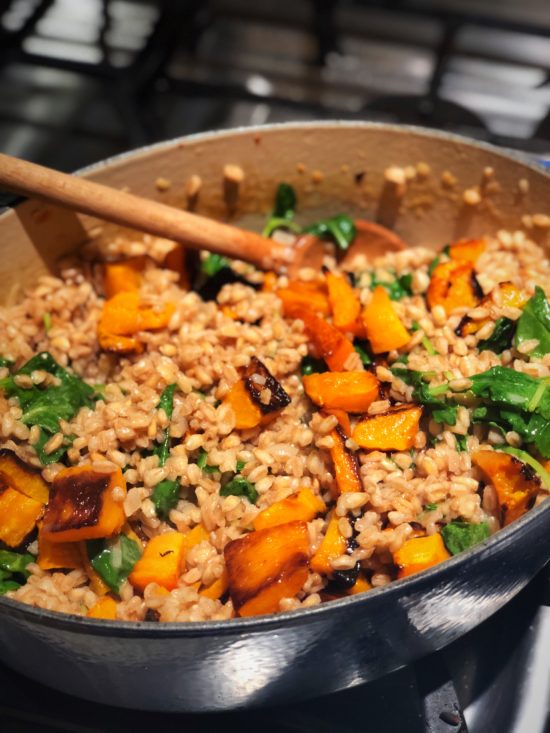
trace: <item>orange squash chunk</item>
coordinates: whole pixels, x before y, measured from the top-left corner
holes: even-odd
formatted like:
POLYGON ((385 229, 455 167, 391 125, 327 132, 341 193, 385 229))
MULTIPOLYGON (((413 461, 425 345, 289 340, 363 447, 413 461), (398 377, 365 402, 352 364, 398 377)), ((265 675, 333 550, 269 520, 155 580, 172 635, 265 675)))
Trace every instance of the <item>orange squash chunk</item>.
POLYGON ((167 532, 150 539, 141 557, 136 564, 129 576, 129 581, 134 587, 142 592, 151 583, 156 583, 170 591, 176 588, 182 571, 188 546, 185 535, 179 532, 167 532))
POLYGON ((316 315, 308 308, 295 310, 293 316, 303 321, 308 336, 318 355, 323 358, 331 371, 343 371, 348 358, 355 352, 352 342, 339 330, 334 326, 316 315))
POLYGON ((36 526, 44 511, 44 505, 34 499, 29 498, 10 487, 5 487, 0 494, 0 540, 10 547, 17 547, 36 526))
POLYGON ((235 608, 240 616, 250 616, 278 612, 280 602, 283 598, 295 596, 302 588, 308 575, 309 536, 306 522, 294 521, 288 523, 253 532, 228 543, 224 550, 224 554, 229 581, 229 592, 235 608))
POLYGON ((541 483, 539 478, 532 468, 514 456, 500 451, 480 450, 471 457, 473 461, 482 471, 486 477, 494 487, 498 498, 501 525, 505 526, 521 516, 532 507, 541 488, 541 483))
POLYGON ((316 495, 309 489, 302 489, 295 495, 277 502, 260 512, 256 517, 253 523, 255 530, 260 530, 294 521, 303 521, 307 522, 313 519, 319 514, 326 511, 326 506, 320 497, 316 495))
POLYGON ((346 437, 351 437, 351 425, 349 416, 347 412, 343 410, 333 408, 329 409, 325 408, 324 412, 328 415, 333 415, 337 418, 339 426, 341 427, 346 437))
POLYGON ((243 378, 235 383, 224 399, 224 403, 231 407, 236 417, 235 429, 249 429, 268 422, 290 403, 290 398, 278 381, 273 377, 265 365, 257 357, 252 357, 249 365, 246 370, 243 378), (269 400, 266 404, 262 399, 265 389, 269 390, 269 400))
POLYGON ((441 305, 448 314, 459 308, 472 308, 479 304, 480 299, 476 282, 473 264, 467 261, 452 261, 439 264, 433 271, 426 297, 428 305, 432 310, 437 305, 441 305))
POLYGON ((419 429, 419 423, 422 413, 422 408, 418 406, 401 406, 390 409, 387 413, 367 417, 357 424, 353 432, 353 440, 362 447, 371 450, 389 451, 394 450, 408 450, 414 446, 415 439, 419 429))
POLYGON ((282 288, 276 291, 276 295, 282 300, 283 306, 283 314, 287 317, 299 318, 296 312, 306 308, 324 316, 328 316, 331 311, 329 300, 324 286, 318 283, 314 283, 297 281, 292 281, 286 288, 282 288))
POLYGON ((225 568, 222 575, 209 586, 199 590, 199 595, 209 598, 213 600, 217 600, 226 593, 229 584, 227 571, 225 568))
POLYGON ((118 488, 126 495, 126 484, 121 470, 117 469, 111 473, 100 473, 95 471, 88 464, 65 469, 59 472, 54 480, 42 527, 43 537, 52 542, 71 542, 110 537, 119 533, 125 521, 123 502, 113 499, 113 489, 118 488))
POLYGON ((339 409, 354 413, 360 413, 365 411, 379 395, 379 383, 375 376, 369 372, 363 371, 349 371, 347 372, 330 372, 307 375, 302 378, 304 389, 312 401, 319 406, 331 409, 339 409))
POLYGON ((140 350, 141 344, 134 336, 141 331, 156 330, 167 326, 174 311, 174 304, 166 303, 161 310, 155 310, 140 303, 139 293, 135 291, 124 291, 119 293, 105 302, 99 321, 97 330, 100 347, 104 350, 111 351, 123 351, 140 350))
POLYGON ((253 402, 247 389, 246 388, 242 379, 239 379, 231 388, 229 392, 223 400, 224 404, 229 405, 235 414, 236 419, 235 426, 236 429, 248 429, 256 427, 261 423, 262 417, 262 413, 258 406, 253 402))
MULTIPOLYGON (((496 289, 500 294, 501 305, 505 307, 523 308, 528 300, 528 296, 511 282, 503 282, 496 286, 494 290, 482 299, 479 305, 482 306, 486 305, 489 306, 493 303, 493 294, 496 289)), ((474 320, 465 315, 461 320, 456 330, 459 335, 463 337, 475 333, 492 320, 489 318, 474 320)))
POLYGON ((86 615, 90 618, 95 618, 109 620, 116 620, 116 609, 117 605, 114 599, 109 596, 103 596, 89 609, 86 615))
POLYGON ((41 569, 45 570, 58 569, 74 569, 82 567, 82 561, 79 543, 55 543, 48 540, 43 534, 40 527, 38 535, 38 554, 37 563, 41 569))
POLYGON ((346 593, 348 595, 354 595, 366 592, 372 589, 372 586, 368 580, 360 574, 355 583, 346 593))
POLYGON ((336 481, 339 493, 354 492, 361 492, 363 487, 359 471, 359 463, 357 457, 345 446, 346 436, 338 425, 331 433, 334 444, 330 450, 330 454, 332 459, 334 468, 336 481))
POLYGON ((340 533, 338 525, 339 518, 334 513, 329 521, 326 533, 318 549, 311 559, 310 566, 312 570, 324 575, 330 575, 333 571, 331 561, 346 553, 347 547, 347 541, 340 533))
POLYGON ((486 241, 483 239, 470 239, 460 241, 453 244, 449 247, 449 254, 451 259, 455 261, 468 262, 474 265, 486 248, 486 241))
POLYGON ((362 313, 362 319, 367 339, 369 340, 373 353, 378 354, 401 348, 409 342, 410 336, 397 315, 388 294, 382 286, 377 286, 374 290, 370 301, 365 307, 362 313))
POLYGON ((442 538, 440 534, 434 534, 434 535, 410 539, 405 542, 400 549, 393 554, 394 563, 399 567, 398 578, 404 578, 433 566, 449 558, 450 555, 445 546, 442 538))
POLYGON ((326 277, 329 301, 332 309, 334 327, 346 332, 356 332, 358 327, 358 323, 361 310, 361 305, 358 293, 351 285, 347 277, 344 275, 327 272, 326 277))
POLYGON ((11 487, 22 494, 43 504, 47 504, 49 497, 49 487, 42 477, 40 471, 24 464, 13 452, 6 449, 0 450, 0 485, 6 485, 11 487))
POLYGON ((119 262, 106 263, 104 267, 104 286, 106 297, 111 298, 121 292, 138 291, 140 287, 142 279, 142 273, 145 267, 146 261, 146 256, 138 256, 119 262))

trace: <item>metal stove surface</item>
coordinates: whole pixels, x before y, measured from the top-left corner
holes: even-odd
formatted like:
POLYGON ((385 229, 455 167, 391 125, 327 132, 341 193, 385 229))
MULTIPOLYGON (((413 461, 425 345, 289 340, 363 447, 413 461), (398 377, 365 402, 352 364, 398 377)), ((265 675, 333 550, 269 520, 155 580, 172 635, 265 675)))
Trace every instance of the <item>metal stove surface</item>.
POLYGON ((221 726, 244 733, 333 733, 527 733, 550 733, 550 576, 547 569, 501 611, 458 642, 410 667, 404 668, 375 682, 327 697, 277 708, 201 715, 135 712, 89 703, 49 690, 0 666, 0 730, 4 733, 126 733, 130 731, 151 730, 169 733, 205 733, 221 726))

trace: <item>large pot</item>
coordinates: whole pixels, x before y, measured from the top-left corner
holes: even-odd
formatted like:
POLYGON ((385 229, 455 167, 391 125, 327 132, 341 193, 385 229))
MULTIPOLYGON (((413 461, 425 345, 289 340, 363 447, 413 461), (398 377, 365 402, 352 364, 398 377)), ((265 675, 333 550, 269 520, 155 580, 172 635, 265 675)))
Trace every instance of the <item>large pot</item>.
MULTIPOLYGON (((94 701, 132 708, 172 711, 208 711, 281 702, 332 692, 375 678, 442 647, 490 616, 522 589, 550 557, 550 502, 546 502, 479 546, 427 572, 372 591, 310 609, 250 619, 186 624, 120 623, 52 613, 0 598, 0 658, 14 669, 45 684, 94 701)), ((449 135, 410 128, 354 123, 318 123, 274 126, 195 136, 165 143, 115 158, 86 170, 83 175, 112 186, 127 186, 135 193, 186 206, 185 184, 193 173, 202 179, 200 195, 192 201, 197 211, 221 217, 236 217, 253 226, 259 212, 269 211, 277 182, 288 181, 296 187, 301 210, 358 213, 390 226, 411 245, 439 246, 455 238, 532 224, 522 216, 548 212, 550 176, 518 158, 487 146, 449 135), (386 167, 420 164, 420 175, 403 190, 383 177, 386 167), (224 164, 238 164, 246 175, 238 189, 222 176, 224 164), (481 203, 474 205, 464 202, 463 190, 480 186, 481 203), (160 194, 154 183, 160 177, 172 181, 169 190, 160 194)), ((77 249, 97 228, 97 221, 67 213, 46 204, 29 201, 0 217, 2 295, 5 301, 53 265, 61 255, 77 249)), ((548 230, 536 225, 528 233, 543 243, 548 230)), ((114 231, 105 226, 102 237, 114 231)))

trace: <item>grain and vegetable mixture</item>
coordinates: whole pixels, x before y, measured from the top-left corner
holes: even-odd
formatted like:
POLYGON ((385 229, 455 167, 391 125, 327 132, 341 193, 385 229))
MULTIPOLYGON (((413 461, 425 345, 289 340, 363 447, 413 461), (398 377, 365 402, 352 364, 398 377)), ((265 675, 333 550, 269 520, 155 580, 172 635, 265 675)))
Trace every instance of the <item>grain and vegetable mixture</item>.
MULTIPOLYGON (((482 541, 544 499, 550 488, 550 303, 550 266, 540 248, 520 233, 499 232, 480 239, 450 243, 437 254, 421 247, 392 253, 370 262, 360 255, 344 268, 328 256, 323 271, 303 270, 295 281, 212 255, 195 259, 173 243, 147 237, 137 242, 119 239, 85 248, 81 260, 65 264, 59 277, 43 277, 19 304, 0 311, 0 593, 35 606, 97 618, 170 622, 221 619, 295 609, 370 590, 426 569, 482 541)), ((294 191, 283 183, 264 233, 275 236, 300 236, 294 191)), ((341 214, 307 229, 345 251, 355 236, 357 223, 341 214)))

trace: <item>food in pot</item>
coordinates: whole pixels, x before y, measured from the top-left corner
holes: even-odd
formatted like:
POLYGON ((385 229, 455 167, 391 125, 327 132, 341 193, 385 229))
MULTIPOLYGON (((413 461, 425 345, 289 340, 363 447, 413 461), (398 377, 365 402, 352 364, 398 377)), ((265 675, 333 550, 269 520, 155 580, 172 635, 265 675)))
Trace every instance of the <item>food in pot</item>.
MULTIPOLYGON (((344 267, 328 255, 322 272, 304 268, 294 280, 205 253, 194 267, 181 246, 157 239, 110 241, 107 256, 98 245, 87 245, 80 259, 63 265, 60 277, 44 277, 20 304, 0 310, 0 592, 24 603, 92 618, 166 622, 223 619, 292 610, 364 592, 426 570, 472 547, 525 514, 549 494, 550 473, 550 266, 541 249, 522 234, 500 231, 475 240, 458 241, 436 252, 418 247, 369 261, 359 255, 344 267)), ((282 183, 265 234, 300 234, 293 189, 282 183)), ((348 249, 359 225, 343 214, 307 226, 306 231, 335 242, 337 252, 348 249)))

